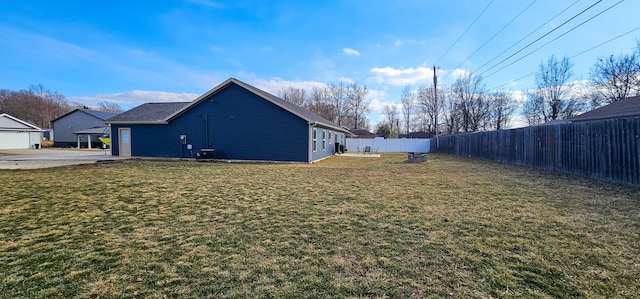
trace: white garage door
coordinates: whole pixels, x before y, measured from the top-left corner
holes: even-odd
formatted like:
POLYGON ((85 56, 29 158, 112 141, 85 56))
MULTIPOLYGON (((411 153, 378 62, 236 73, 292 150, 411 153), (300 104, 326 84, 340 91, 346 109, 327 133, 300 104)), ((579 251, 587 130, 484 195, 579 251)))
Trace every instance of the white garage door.
POLYGON ((0 132, 0 149, 23 149, 30 148, 29 132, 0 132))

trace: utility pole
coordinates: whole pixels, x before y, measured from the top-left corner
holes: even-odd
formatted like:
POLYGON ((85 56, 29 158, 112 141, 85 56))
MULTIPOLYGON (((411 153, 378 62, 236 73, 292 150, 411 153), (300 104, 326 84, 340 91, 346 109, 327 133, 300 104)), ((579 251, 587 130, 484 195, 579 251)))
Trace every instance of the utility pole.
POLYGON ((434 91, 435 111, 435 118, 434 122, 435 122, 434 126, 436 139, 436 151, 438 148, 438 139, 439 135, 438 131, 438 116, 439 112, 438 108, 437 87, 437 78, 436 67, 434 64, 433 71, 434 71, 433 75, 434 91))

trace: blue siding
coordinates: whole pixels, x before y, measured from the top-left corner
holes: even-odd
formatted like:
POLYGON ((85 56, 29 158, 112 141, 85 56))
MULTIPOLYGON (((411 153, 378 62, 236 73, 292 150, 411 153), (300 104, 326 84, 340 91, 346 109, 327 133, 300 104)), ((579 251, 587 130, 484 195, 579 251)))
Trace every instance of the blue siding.
POLYGON ((345 144, 341 136, 344 136, 344 133, 335 131, 334 130, 322 127, 312 127, 317 130, 317 144, 316 151, 312 152, 312 159, 313 161, 335 154, 335 143, 345 144), (323 133, 323 129, 325 133, 325 147, 323 150, 323 133))
POLYGON ((102 119, 96 117, 86 112, 80 110, 76 110, 61 118, 57 119, 53 122, 53 133, 54 141, 56 146, 66 146, 67 144, 74 145, 77 143, 76 135, 72 132, 98 127, 104 127, 105 125, 102 119))
MULTIPOLYGON (((166 125, 112 125, 112 155, 118 155, 118 128, 123 127, 131 128, 131 156, 167 157, 195 157, 195 153, 204 148, 215 148, 215 157, 221 159, 287 161, 309 162, 309 126, 305 120, 287 111, 235 84, 231 84, 187 111, 166 125), (181 134, 187 135, 187 143, 194 145, 191 153, 178 139, 181 134)), ((332 154, 333 146, 328 146, 326 151, 313 153, 313 160, 332 154)))

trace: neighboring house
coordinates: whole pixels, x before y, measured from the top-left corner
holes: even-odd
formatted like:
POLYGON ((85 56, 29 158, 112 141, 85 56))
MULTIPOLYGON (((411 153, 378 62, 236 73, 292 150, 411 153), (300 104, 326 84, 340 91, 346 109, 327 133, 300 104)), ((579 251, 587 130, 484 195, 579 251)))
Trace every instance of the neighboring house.
POLYGON ((349 129, 350 135, 347 137, 353 138, 368 139, 372 139, 376 137, 377 137, 377 135, 366 130, 362 129, 349 129))
POLYGON ((287 161, 296 162, 312 162, 326 157, 335 153, 336 145, 345 145, 347 131, 327 120, 311 112, 234 78, 230 78, 189 103, 146 103, 109 119, 104 122, 110 124, 112 133, 111 139, 112 155, 127 156, 192 158, 199 154, 218 159, 233 160, 287 161))
POLYGON ((104 121, 118 114, 117 113, 97 111, 86 109, 76 109, 59 117, 52 121, 54 147, 101 147, 101 142, 98 138, 104 135, 110 135, 110 129, 105 125, 104 121))
POLYGON ((632 117, 640 117, 640 96, 636 96, 619 100, 602 107, 589 111, 566 120, 573 123, 578 122, 582 122, 606 119, 614 119, 632 117))
POLYGON ((42 138, 43 130, 36 126, 14 117, 5 113, 0 114, 0 149, 22 149, 37 148, 40 146, 42 138))
POLYGON ((571 118, 551 121, 541 124, 542 126, 562 124, 585 122, 609 119, 616 119, 634 117, 640 117, 640 96, 636 96, 634 97, 626 98, 611 103, 605 106, 592 110, 571 118))

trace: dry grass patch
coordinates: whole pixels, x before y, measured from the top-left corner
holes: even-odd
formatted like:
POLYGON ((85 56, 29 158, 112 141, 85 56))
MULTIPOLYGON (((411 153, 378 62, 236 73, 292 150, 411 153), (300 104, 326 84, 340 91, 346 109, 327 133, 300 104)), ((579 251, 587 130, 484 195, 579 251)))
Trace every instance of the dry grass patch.
POLYGON ((432 154, 427 164, 407 164, 403 154, 383 154, 381 159, 334 157, 313 165, 200 163, 194 162, 131 161, 102 165, 89 165, 25 171, 0 171, 3 188, 0 200, 0 295, 13 298, 76 297, 158 298, 207 297, 435 297, 516 298, 633 297, 640 292, 640 190, 514 167, 432 154))

